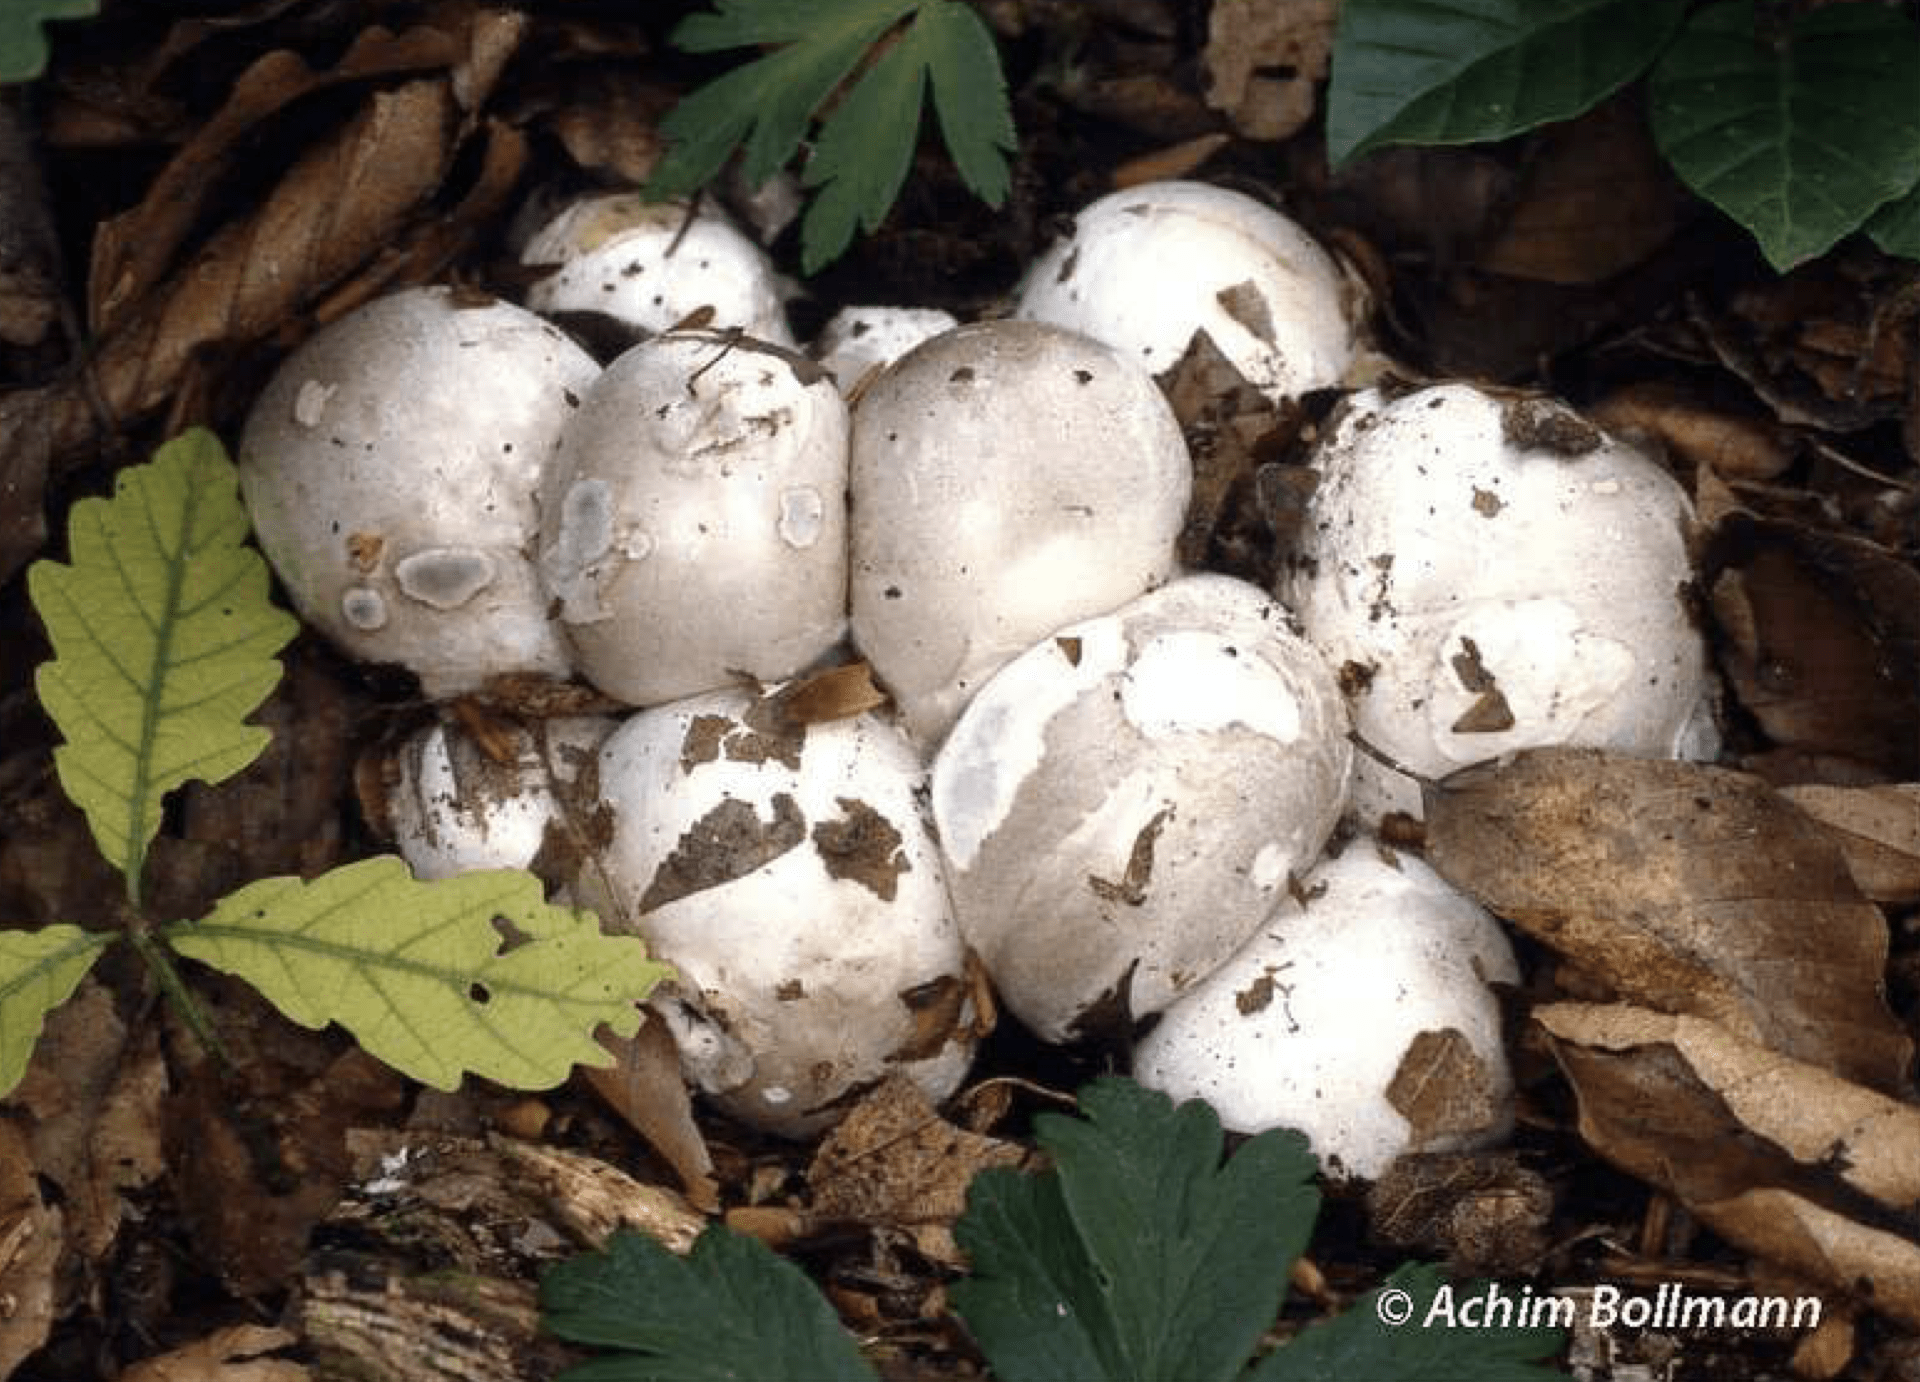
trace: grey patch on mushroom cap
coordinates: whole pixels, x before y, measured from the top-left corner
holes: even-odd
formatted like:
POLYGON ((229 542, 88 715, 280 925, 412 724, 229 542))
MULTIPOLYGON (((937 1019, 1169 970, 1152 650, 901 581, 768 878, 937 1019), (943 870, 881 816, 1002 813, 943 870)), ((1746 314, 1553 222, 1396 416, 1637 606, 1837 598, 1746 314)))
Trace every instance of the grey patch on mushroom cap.
POLYGON ((496 568, 493 560, 486 552, 457 548, 443 548, 413 554, 401 560, 395 567, 395 577, 403 592, 412 598, 444 611, 460 608, 495 580, 496 568))
POLYGON ((351 587, 342 596, 342 616, 355 628, 370 632, 379 630, 387 624, 388 614, 385 601, 378 591, 365 587, 351 587))
POLYGON ((612 494, 606 480, 590 478, 579 480, 568 487, 563 498, 556 537, 540 557, 542 577, 561 603, 562 618, 579 624, 609 618, 609 612, 599 597, 596 564, 613 546, 612 494))

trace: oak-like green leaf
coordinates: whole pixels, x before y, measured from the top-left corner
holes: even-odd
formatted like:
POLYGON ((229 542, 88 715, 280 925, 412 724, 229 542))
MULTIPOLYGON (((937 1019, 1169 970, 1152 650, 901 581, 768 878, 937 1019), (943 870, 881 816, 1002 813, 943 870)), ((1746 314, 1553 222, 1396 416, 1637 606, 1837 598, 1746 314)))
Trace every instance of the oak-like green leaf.
POLYGON ((39 76, 44 69, 48 54, 46 41, 40 26, 47 21, 91 16, 97 13, 99 0, 5 0, 0 5, 0 84, 27 81, 39 76))
POLYGON ((1877 208, 1904 196, 1920 181, 1920 30, 1897 9, 1863 2, 1823 7, 1798 16, 1783 41, 1770 41, 1756 32, 1753 6, 1746 0, 1730 0, 1697 13, 1653 72, 1650 88, 1652 127, 1659 148, 1690 187, 1752 231, 1771 264, 1783 271, 1825 251, 1867 221, 1877 208))
POLYGON ((518 1088, 544 1088, 560 1083, 575 1064, 605 1065, 612 1057, 593 1037, 599 1024, 628 1036, 638 1027, 637 1004, 670 970, 649 959, 639 939, 604 935, 593 913, 547 904, 537 878, 515 870, 476 872, 434 882, 415 881, 401 860, 385 855, 342 867, 310 882, 285 877, 258 881, 227 897, 205 920, 169 928, 168 939, 179 952, 249 981, 289 1018, 313 1028, 337 1021, 371 1054, 428 1085, 451 1090, 466 1071, 518 1088))
POLYGON ((1457 144, 1504 138, 1584 111, 1644 71, 1668 42, 1686 9, 1682 0, 1343 0, 1336 29, 1327 99, 1327 148, 1335 167, 1369 150, 1392 144, 1457 144))
POLYGON ((0 930, 0 1096, 11 1092, 23 1076, 48 1012, 67 1001, 102 949, 114 939, 113 935, 88 932, 72 925, 57 924, 32 932, 0 930))
POLYGON ((122 470, 112 499, 84 499, 73 507, 69 523, 70 565, 42 559, 29 572, 30 597, 48 631, 56 656, 37 670, 40 702, 66 738, 54 758, 61 785, 86 816, 101 853, 126 876, 130 895, 138 899, 144 854, 160 823, 163 795, 191 779, 217 783, 246 767, 268 743, 267 730, 242 723, 271 691, 282 671, 275 655, 297 630, 296 620, 268 602, 266 566, 243 544, 249 522, 239 500, 235 470, 214 434, 197 428, 164 445, 151 462, 122 470))

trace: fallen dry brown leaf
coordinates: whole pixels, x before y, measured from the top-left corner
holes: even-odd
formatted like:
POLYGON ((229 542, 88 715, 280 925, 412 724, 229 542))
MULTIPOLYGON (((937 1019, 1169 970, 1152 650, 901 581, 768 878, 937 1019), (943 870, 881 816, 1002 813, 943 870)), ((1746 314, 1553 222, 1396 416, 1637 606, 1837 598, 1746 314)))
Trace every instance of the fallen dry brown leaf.
POLYGON ((1920 902, 1920 782, 1850 788, 1812 784, 1783 788, 1782 794, 1828 829, 1838 844, 1857 885, 1866 896, 1878 902, 1920 902))
POLYGON ((612 1066, 582 1067, 581 1074, 594 1091, 662 1156, 674 1171, 690 1201, 703 1210, 717 1210, 719 1199, 710 1150, 693 1117, 691 1099, 682 1074, 678 1050, 664 1022, 650 1015, 631 1039, 603 1031, 598 1040, 616 1057, 612 1066))
POLYGON ((298 1344, 299 1338, 288 1330, 257 1325, 240 1325, 218 1330, 204 1338, 135 1364, 120 1375, 120 1382, 305 1382, 313 1375, 305 1365, 290 1360, 267 1358, 261 1355, 298 1344))
POLYGON ((1591 420, 1611 432, 1651 434, 1674 457, 1728 479, 1770 480, 1780 475, 1793 462, 1794 450, 1777 424, 1743 411, 1721 407, 1670 380, 1640 381, 1607 395, 1586 412, 1591 420))
POLYGON ((1731 1034, 1714 1022, 1617 1005, 1548 1004, 1534 1011, 1578 1097, 1580 1133, 1601 1156, 1674 1195, 1720 1236, 1913 1326, 1920 1325, 1920 1227, 1910 1213, 1920 1198, 1920 1110, 1731 1034))
POLYGON ((1429 860, 1443 876, 1632 1001, 1661 1011, 1714 1019, 1741 1037, 1884 1091, 1905 1089, 1913 1045, 1887 1008, 1882 990, 1889 945, 1886 918, 1856 890, 1837 847, 1822 829, 1756 777, 1704 765, 1630 758, 1596 750, 1549 748, 1454 774, 1429 793, 1426 811, 1429 860))
POLYGON ((0 1315, 0 1377, 10 1377, 22 1360, 46 1343, 57 1315, 55 1273, 66 1246, 64 1217, 60 1208, 47 1202, 40 1189, 34 1155, 24 1132, 10 1120, 0 1120, 0 1295, 8 1306, 0 1315))
POLYGON ((1282 140, 1296 133, 1313 115, 1316 108, 1316 85, 1328 75, 1338 0, 1218 0, 1208 14, 1208 41, 1202 58, 1207 76, 1206 101, 1211 108, 1225 113, 1236 132, 1255 140, 1282 140))

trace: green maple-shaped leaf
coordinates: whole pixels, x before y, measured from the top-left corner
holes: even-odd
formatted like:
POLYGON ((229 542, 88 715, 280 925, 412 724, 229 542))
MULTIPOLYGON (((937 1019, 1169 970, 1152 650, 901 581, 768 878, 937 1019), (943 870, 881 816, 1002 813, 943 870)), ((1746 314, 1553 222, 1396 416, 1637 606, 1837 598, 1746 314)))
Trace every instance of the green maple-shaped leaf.
POLYGON ((1306 1243, 1319 1203, 1310 1182, 1317 1166, 1299 1134, 1274 1132, 1251 1139, 1222 1167, 1222 1131, 1213 1110, 1197 1100, 1180 1105, 1127 1081, 1102 1078, 1079 1094, 1084 1120, 1048 1115, 1036 1120, 1036 1136, 1058 1169, 1035 1177, 990 1170, 975 1179, 956 1236, 973 1259, 975 1275, 952 1288, 952 1298, 999 1376, 1013 1382, 1069 1377, 1095 1379, 1172 1378, 1222 1382, 1235 1377, 1278 1311, 1290 1266, 1306 1243))
POLYGON ((115 938, 60 923, 32 932, 0 931, 0 1096, 12 1091, 23 1076, 48 1012, 67 1000, 103 948, 115 938))
POLYGON ((688 17, 673 33, 676 45, 698 53, 765 44, 774 50, 710 83, 682 101, 660 126, 671 147, 649 182, 648 191, 663 196, 684 194, 706 183, 744 142, 742 173, 756 187, 797 153, 819 110, 888 31, 908 21, 823 123, 803 180, 818 189, 802 226, 803 265, 809 273, 843 252, 858 225, 876 229, 899 194, 918 138, 922 99, 929 79, 944 141, 965 182, 989 204, 999 206, 1011 184, 1006 155, 1016 144, 1005 84, 991 36, 976 13, 960 0, 718 0, 716 12, 688 17))
POLYGON ((1344 0, 1338 19, 1327 100, 1328 157, 1337 166, 1372 149, 1392 144, 1454 144, 1499 139, 1583 112, 1639 74, 1658 56, 1686 11, 1680 0, 1344 0))
POLYGON ((99 0, 5 0, 0 5, 0 84, 33 80, 44 70, 48 54, 46 41, 40 27, 42 23, 53 20, 88 17, 97 13, 99 0))
POLYGON ((451 1090, 466 1071, 521 1088, 546 1088, 563 1081, 575 1064, 606 1065, 612 1056, 593 1039, 600 1023, 626 1036, 638 1028, 637 1004, 670 970, 649 959, 639 939, 603 935, 593 913, 546 904, 538 879, 519 871, 482 871, 433 882, 417 882, 398 858, 382 856, 341 867, 313 881, 274 877, 230 894, 204 921, 168 928, 167 937, 178 952, 248 980, 289 1017, 312 1028, 339 1021, 369 1053, 430 1086, 451 1090))
POLYGON ((258 555, 241 545, 249 528, 233 467, 216 436, 197 428, 162 446, 150 463, 122 470, 112 499, 84 499, 72 509, 69 527, 71 566, 43 559, 29 571, 30 597, 48 631, 56 656, 37 670, 39 700, 66 737, 54 760, 65 793, 83 810, 102 854, 124 874, 136 902, 146 850, 159 826, 164 793, 192 779, 218 783, 249 765, 269 741, 267 730, 242 723, 272 690, 282 671, 274 655, 293 636, 298 624, 268 601, 266 568, 258 555))
MULTIPOLYGON (((1688 185, 1752 231, 1769 261, 1782 271, 1822 253, 1887 204, 1908 195, 1920 180, 1920 30, 1896 9, 1868 3, 1839 4, 1799 15, 1782 42, 1759 35, 1749 0, 1732 0, 1698 12, 1653 72, 1649 93, 1655 142, 1688 185)), ((1870 227, 1877 238, 1907 246, 1910 224, 1897 212, 1870 227)))

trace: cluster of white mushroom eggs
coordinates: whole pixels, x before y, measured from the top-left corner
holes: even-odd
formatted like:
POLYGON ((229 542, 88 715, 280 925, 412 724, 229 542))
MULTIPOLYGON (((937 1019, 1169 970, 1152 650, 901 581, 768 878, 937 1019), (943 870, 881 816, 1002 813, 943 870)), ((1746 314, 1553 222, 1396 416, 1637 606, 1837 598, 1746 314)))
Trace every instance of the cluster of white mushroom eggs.
POLYGON ((1010 319, 965 323, 921 309, 846 308, 802 356, 787 333, 781 284, 765 255, 718 213, 607 196, 572 206, 528 242, 526 258, 559 266, 529 293, 533 309, 611 314, 648 337, 603 370, 533 311, 435 288, 399 293, 330 324, 291 357, 259 400, 240 447, 243 487, 262 544, 303 615, 356 658, 406 665, 435 699, 483 690, 502 675, 579 676, 638 714, 549 727, 491 772, 449 724, 431 727, 405 752, 391 815, 403 850, 422 874, 565 857, 571 893, 647 939, 680 977, 652 1006, 680 1042, 687 1075, 743 1120, 792 1136, 818 1131, 865 1085, 898 1070, 942 1098, 963 1079, 981 1021, 966 958, 977 953, 1004 1004, 1047 1040, 1130 1032, 1164 1012, 1138 1057, 1143 1080, 1213 1100, 1231 1127, 1304 1126, 1329 1164, 1366 1175, 1425 1134, 1384 1104, 1383 1090, 1413 1038, 1436 1027, 1466 1039, 1493 1095, 1483 1126, 1449 1131, 1454 1146, 1499 1136, 1510 1089, 1485 980, 1513 977, 1497 926, 1410 859, 1393 879, 1349 883, 1358 863, 1315 866, 1360 774, 1367 817, 1419 802, 1375 757, 1430 775, 1528 743, 1588 742, 1647 752, 1711 751, 1704 656, 1684 617, 1686 498, 1659 468, 1554 405, 1452 387, 1402 398, 1358 396, 1325 442, 1308 538, 1278 593, 1177 567, 1192 470, 1178 424, 1154 379, 1203 330, 1246 379, 1277 400, 1338 385, 1357 352, 1348 278, 1305 232, 1253 199, 1196 183, 1159 183, 1103 197, 1032 267, 1010 319), (794 682, 851 644, 892 698, 893 710, 818 722, 795 710, 794 682), (1521 570, 1557 553, 1571 573, 1521 570))

